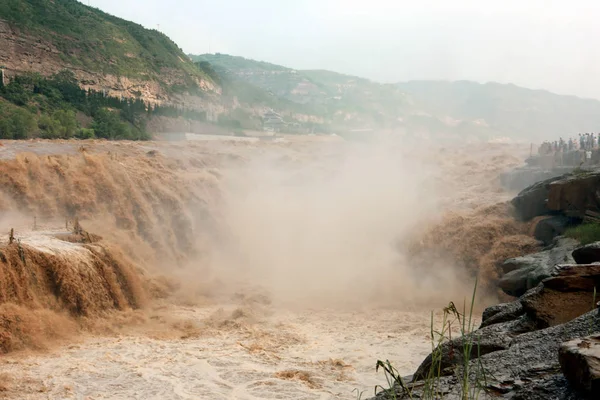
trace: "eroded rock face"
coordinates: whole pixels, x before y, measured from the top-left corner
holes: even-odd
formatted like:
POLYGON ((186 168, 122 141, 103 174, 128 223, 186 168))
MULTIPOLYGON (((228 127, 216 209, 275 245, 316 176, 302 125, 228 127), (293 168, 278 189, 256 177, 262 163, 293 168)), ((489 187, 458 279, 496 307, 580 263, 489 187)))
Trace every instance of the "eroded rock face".
POLYGON ((547 209, 553 211, 558 211, 571 216, 576 216, 583 217, 586 210, 590 209, 597 210, 600 208, 600 172, 595 171, 580 174, 567 176, 549 183, 548 186, 548 194, 547 209))
POLYGON ((562 372, 567 379, 570 385, 576 389, 581 393, 591 398, 596 399, 600 398, 600 334, 596 334, 588 337, 573 340, 562 344, 559 351, 559 360, 562 372))
POLYGON ((553 247, 544 251, 526 256, 509 259, 505 261, 501 268, 503 274, 499 280, 498 285, 505 293, 515 297, 522 296, 526 291, 535 287, 545 279, 550 277, 558 264, 566 264, 575 263, 571 254, 579 244, 576 240, 565 238, 558 238, 554 243, 553 247))
MULTIPOLYGON (((594 287, 600 287, 600 265, 596 264, 588 265, 568 264, 570 265, 556 265, 551 273, 541 284, 524 294, 518 301, 522 307, 522 311, 514 308, 513 314, 520 312, 526 314, 535 324, 539 328, 543 328, 563 324, 595 309, 594 287)), ((501 317, 494 315, 486 319, 484 318, 482 325, 501 317)))
POLYGON ((545 286, 545 280, 544 284, 523 296, 520 300, 524 311, 531 319, 535 321, 538 327, 547 327, 554 326, 568 322, 595 308, 593 294, 591 291, 562 291, 545 286))

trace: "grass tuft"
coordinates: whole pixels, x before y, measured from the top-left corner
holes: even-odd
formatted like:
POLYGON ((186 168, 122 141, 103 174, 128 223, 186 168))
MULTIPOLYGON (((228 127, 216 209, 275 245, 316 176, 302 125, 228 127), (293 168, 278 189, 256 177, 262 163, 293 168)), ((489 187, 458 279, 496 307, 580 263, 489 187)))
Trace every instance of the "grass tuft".
POLYGON ((567 237, 572 238, 579 241, 582 245, 586 245, 595 242, 600 241, 600 224, 596 223, 585 223, 580 225, 573 227, 567 229, 564 235, 567 237))

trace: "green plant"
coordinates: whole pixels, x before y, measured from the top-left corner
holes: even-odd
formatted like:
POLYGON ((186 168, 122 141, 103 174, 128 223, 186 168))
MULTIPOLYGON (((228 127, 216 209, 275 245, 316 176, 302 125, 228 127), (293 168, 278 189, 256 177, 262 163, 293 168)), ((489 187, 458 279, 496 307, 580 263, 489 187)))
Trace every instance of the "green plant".
MULTIPOLYGON (((384 372, 388 388, 379 385, 375 387, 375 395, 380 388, 389 399, 398 399, 397 392, 401 393, 401 398, 433 400, 441 398, 441 384, 444 344, 452 342, 452 326, 457 321, 462 339, 461 350, 461 363, 455 368, 455 376, 459 379, 461 400, 477 400, 487 383, 487 376, 481 360, 479 337, 474 333, 476 327, 473 315, 477 286, 476 280, 469 308, 464 302, 461 314, 452 301, 443 310, 442 324, 439 330, 434 329, 433 311, 431 314, 430 333, 432 347, 431 364, 426 377, 418 385, 420 393, 415 393, 416 384, 405 382, 389 360, 384 361, 378 360, 376 366, 376 372, 381 368, 384 372), (470 362, 477 357, 477 363, 470 362)), ((450 347, 450 352, 456 350, 450 347)))
POLYGON ((574 227, 569 228, 566 230, 564 235, 579 241, 583 245, 589 244, 595 242, 600 241, 600 224, 592 222, 588 222, 574 227))
POLYGON ((79 139, 93 139, 96 137, 93 129, 83 128, 76 133, 75 137, 79 139))

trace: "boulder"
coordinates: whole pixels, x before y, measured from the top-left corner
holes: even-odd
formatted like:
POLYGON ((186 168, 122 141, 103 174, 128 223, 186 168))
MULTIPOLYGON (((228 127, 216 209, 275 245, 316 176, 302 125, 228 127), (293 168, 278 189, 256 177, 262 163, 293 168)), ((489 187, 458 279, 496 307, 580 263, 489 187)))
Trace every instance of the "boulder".
POLYGON ((600 242, 595 242, 575 249, 572 254, 574 261, 578 264, 589 264, 597 262, 600 262, 600 242))
POLYGON ((527 221, 537 216, 545 215, 550 211, 547 207, 546 203, 549 195, 549 185, 552 183, 561 179, 561 177, 555 177, 536 183, 521 191, 511 202, 515 210, 515 216, 520 220, 527 221))
POLYGON ((541 252, 506 260, 501 267, 501 272, 503 273, 498 282, 498 286, 507 294, 517 297, 523 295, 526 291, 535 287, 545 279, 550 277, 557 264, 567 264, 574 263, 571 253, 579 244, 576 240, 559 237, 554 240, 553 247, 547 249, 541 252))
POLYGON ((561 212, 568 215, 583 218, 586 210, 590 209, 594 210, 598 210, 600 203, 600 171, 590 171, 577 174, 573 174, 553 181, 548 184, 548 200, 546 205, 548 210, 561 212))
POLYGON ((559 350, 559 362, 563 373, 571 386, 591 399, 600 399, 600 334, 596 334, 588 337, 573 340, 562 344, 559 350))
POLYGON ((581 219, 566 217, 568 216, 559 215, 555 216, 551 216, 544 218, 537 222, 534 231, 534 237, 538 240, 542 241, 546 246, 550 245, 553 241, 555 237, 563 235, 568 228, 581 222, 581 219))

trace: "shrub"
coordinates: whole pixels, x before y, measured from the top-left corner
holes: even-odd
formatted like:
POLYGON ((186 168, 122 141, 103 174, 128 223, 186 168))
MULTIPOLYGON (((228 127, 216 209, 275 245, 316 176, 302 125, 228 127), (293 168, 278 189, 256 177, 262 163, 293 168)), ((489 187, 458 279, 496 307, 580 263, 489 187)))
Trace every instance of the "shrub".
POLYGON ((82 128, 76 133, 75 137, 79 139, 92 139, 97 138, 93 129, 86 128, 82 128))
POLYGON ((73 137, 77 131, 77 123, 74 112, 69 110, 60 110, 55 112, 52 116, 46 115, 41 116, 38 122, 38 126, 40 129, 40 136, 49 139, 56 139, 60 138, 67 139, 73 137))
POLYGON ((40 130, 40 137, 47 139, 56 139, 60 137, 61 129, 60 122, 54 119, 47 115, 43 115, 38 121, 38 126, 40 130))
POLYGON ((103 108, 98 110, 94 118, 92 125, 92 129, 94 130, 96 136, 100 138, 113 139, 131 139, 131 130, 129 126, 121 121, 118 114, 109 110, 103 108))
POLYGON ((77 124, 76 115, 74 111, 70 110, 59 110, 54 113, 53 118, 59 123, 60 127, 60 137, 68 139, 74 136, 77 131, 77 124))
POLYGON ((35 116, 27 110, 20 108, 16 108, 18 109, 13 110, 9 118, 8 123, 10 127, 12 139, 26 139, 32 137, 36 130, 35 116))

